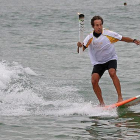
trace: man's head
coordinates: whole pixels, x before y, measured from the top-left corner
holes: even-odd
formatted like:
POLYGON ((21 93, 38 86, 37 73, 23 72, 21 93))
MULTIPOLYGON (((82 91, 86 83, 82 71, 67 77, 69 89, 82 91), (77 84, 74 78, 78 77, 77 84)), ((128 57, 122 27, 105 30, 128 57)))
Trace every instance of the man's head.
POLYGON ((91 24, 94 29, 95 32, 98 33, 102 33, 103 23, 103 19, 99 16, 94 16, 91 20, 91 24))

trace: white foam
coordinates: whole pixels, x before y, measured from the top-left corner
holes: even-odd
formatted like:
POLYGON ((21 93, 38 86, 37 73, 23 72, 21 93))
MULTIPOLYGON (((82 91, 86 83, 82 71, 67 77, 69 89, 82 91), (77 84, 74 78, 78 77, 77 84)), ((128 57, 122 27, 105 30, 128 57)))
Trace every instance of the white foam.
POLYGON ((36 111, 35 112, 36 115, 56 116, 65 116, 78 115, 95 116, 115 116, 117 115, 117 111, 115 109, 113 110, 104 110, 100 107, 97 107, 96 103, 95 105, 91 102, 86 102, 84 98, 79 94, 77 94, 78 90, 78 89, 73 86, 66 86, 54 85, 52 82, 52 88, 51 85, 50 85, 46 87, 46 91, 50 93, 45 93, 49 96, 50 100, 51 101, 46 101, 46 105, 38 107, 36 111))
MULTIPOLYGON (((56 116, 65 116, 76 115, 93 116, 111 116, 115 117, 117 116, 117 112, 116 109, 108 110, 104 110, 103 108, 99 107, 96 106, 90 103, 85 102, 83 103, 68 103, 68 102, 63 106, 60 106, 60 102, 58 101, 54 101, 56 102, 49 102, 55 106, 55 108, 50 110, 45 110, 43 111, 38 109, 36 112, 37 115, 47 115, 51 116, 49 115, 56 116), (59 107, 57 106, 55 105, 59 105, 59 107)), ((63 104, 61 100, 61 105, 63 104)))
POLYGON ((7 87, 5 86, 13 80, 11 79, 18 79, 19 77, 19 75, 25 75, 25 73, 29 75, 33 75, 37 76, 37 74, 32 70, 28 67, 26 68, 24 68, 16 62, 10 63, 9 63, 5 61, 1 61, 0 64, 0 89, 3 89, 7 87))
POLYGON ((42 106, 41 105, 43 106, 45 103, 44 99, 38 95, 32 87, 30 80, 27 76, 27 74, 33 75, 37 75, 29 68, 24 68, 16 62, 10 63, 9 63, 5 61, 1 61, 0 64, 0 101, 2 101, 0 107, 0 114, 3 115, 26 115, 31 114, 36 105, 42 106))
POLYGON ((0 89, 5 89, 6 87, 6 86, 1 79, 0 84, 0 89))
POLYGON ((8 69, 7 65, 5 64, 7 63, 1 62, 0 65, 0 89, 5 89, 7 84, 11 81, 11 78, 14 74, 14 72, 8 69))
POLYGON ((27 74, 37 76, 37 75, 33 70, 28 67, 26 68, 24 68, 24 69, 27 74))
POLYGON ((16 62, 11 63, 5 62, 7 61, 4 61, 0 62, 0 101, 2 101, 2 103, 0 103, 0 114, 3 115, 11 116, 30 115, 63 116, 79 115, 96 116, 116 116, 117 114, 116 110, 103 110, 102 108, 96 107, 94 106, 92 102, 85 102, 83 97, 78 94, 77 95, 78 90, 77 88, 71 85, 61 85, 60 82, 56 82, 55 86, 54 83, 46 85, 47 84, 43 85, 43 89, 40 84, 38 87, 32 85, 28 75, 32 75, 36 76, 37 74, 32 70, 29 67, 25 68, 21 65, 16 62))

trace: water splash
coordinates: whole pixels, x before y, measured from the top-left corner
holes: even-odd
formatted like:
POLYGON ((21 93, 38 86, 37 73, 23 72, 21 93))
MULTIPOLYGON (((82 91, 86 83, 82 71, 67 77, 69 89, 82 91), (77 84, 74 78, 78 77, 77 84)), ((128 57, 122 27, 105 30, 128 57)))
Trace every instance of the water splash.
POLYGON ((1 61, 0 64, 0 102, 1 106, 0 107, 0 114, 3 115, 9 116, 34 115, 57 116, 67 116, 76 115, 97 116, 116 116, 117 114, 116 110, 103 110, 102 108, 98 107, 92 102, 85 101, 84 97, 82 97, 79 93, 78 95, 78 90, 75 86, 71 85, 65 85, 64 82, 56 81, 58 82, 52 83, 50 80, 50 83, 43 83, 45 84, 40 83, 40 85, 36 86, 31 81, 32 76, 39 76, 35 72, 28 67, 26 68, 16 62, 10 63, 5 61, 1 61))
POLYGON ((16 62, 10 63, 6 61, 1 61, 0 64, 0 102, 1 100, 0 113, 2 115, 27 115, 31 114, 31 109, 36 104, 40 104, 44 103, 44 101, 41 96, 40 98, 38 95, 35 91, 32 84, 29 76, 32 75, 37 75, 34 71, 29 68, 24 68, 16 62))

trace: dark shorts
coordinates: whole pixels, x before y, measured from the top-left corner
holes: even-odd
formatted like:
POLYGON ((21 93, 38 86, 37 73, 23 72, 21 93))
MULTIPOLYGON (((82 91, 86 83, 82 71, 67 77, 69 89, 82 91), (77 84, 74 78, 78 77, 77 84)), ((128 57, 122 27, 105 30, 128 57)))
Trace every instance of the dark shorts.
POLYGON ((92 74, 94 73, 98 73, 100 76, 101 78, 102 76, 106 70, 109 70, 110 68, 114 68, 116 71, 117 67, 117 60, 111 60, 103 64, 100 64, 94 65, 93 69, 92 74))

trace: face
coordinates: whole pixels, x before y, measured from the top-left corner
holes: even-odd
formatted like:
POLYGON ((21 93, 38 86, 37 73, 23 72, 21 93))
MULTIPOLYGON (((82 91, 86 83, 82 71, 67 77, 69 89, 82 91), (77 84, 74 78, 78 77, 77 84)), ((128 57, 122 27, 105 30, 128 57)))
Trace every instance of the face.
POLYGON ((95 33, 102 33, 103 25, 102 26, 102 22, 99 18, 99 20, 95 20, 94 22, 94 26, 93 26, 95 33))

